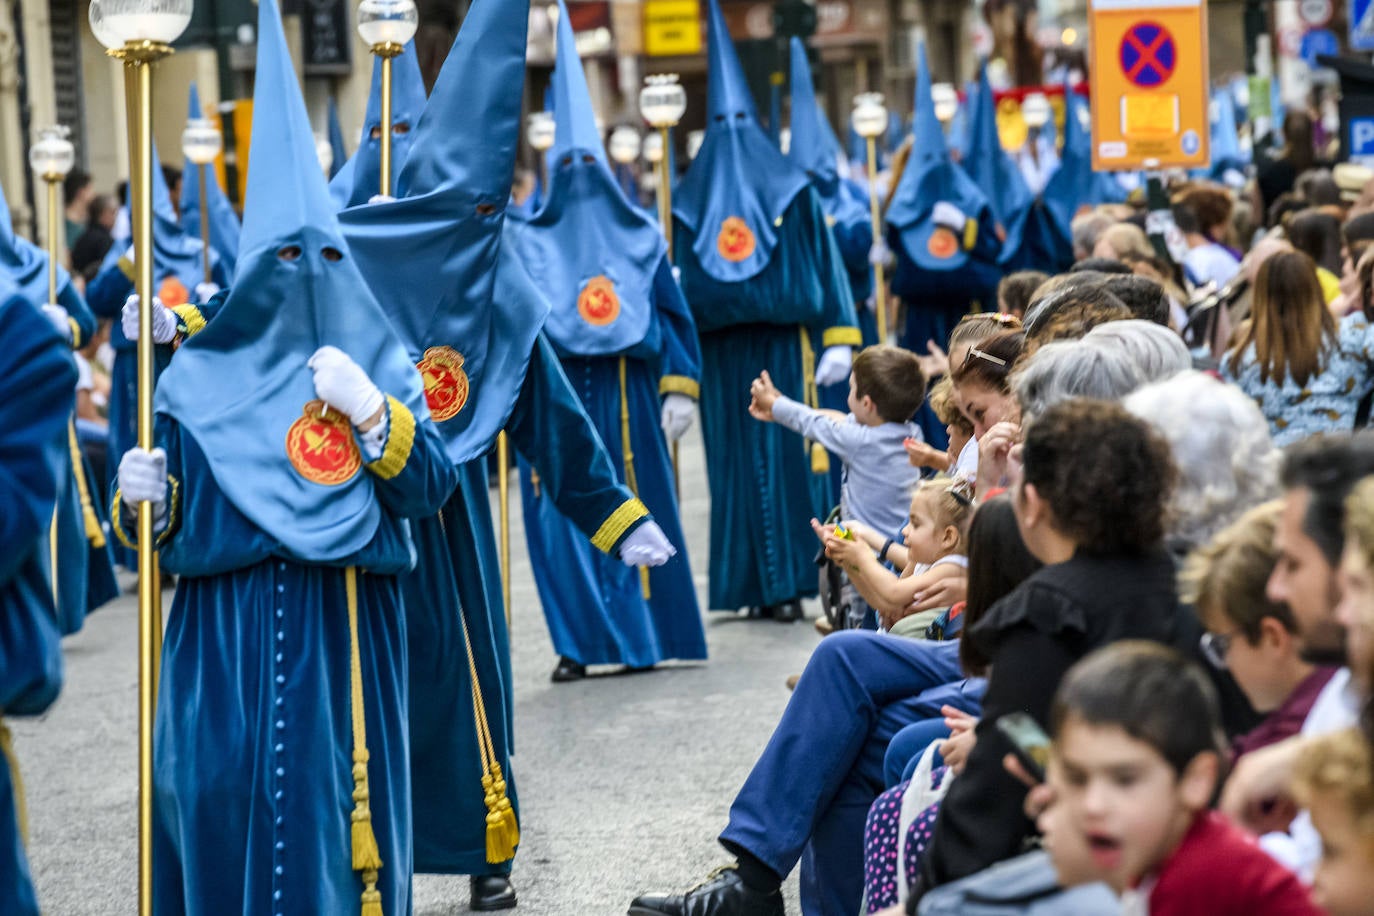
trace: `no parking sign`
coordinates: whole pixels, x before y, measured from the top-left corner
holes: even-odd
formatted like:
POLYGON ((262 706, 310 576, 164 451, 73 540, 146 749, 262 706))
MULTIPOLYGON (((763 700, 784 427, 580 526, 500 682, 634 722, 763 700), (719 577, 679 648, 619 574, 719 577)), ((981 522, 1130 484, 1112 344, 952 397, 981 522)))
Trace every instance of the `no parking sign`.
POLYGON ((1129 170, 1174 167, 1196 168, 1209 164, 1209 110, 1205 0, 1092 0, 1090 11, 1090 64, 1093 160, 1094 170, 1129 170))

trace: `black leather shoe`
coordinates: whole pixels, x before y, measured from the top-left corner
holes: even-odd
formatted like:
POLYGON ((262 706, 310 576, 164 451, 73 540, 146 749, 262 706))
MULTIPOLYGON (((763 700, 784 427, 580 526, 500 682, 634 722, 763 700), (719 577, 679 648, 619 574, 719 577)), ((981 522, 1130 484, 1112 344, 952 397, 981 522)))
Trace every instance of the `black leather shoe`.
POLYGON ((474 911, 492 911, 516 908, 517 902, 516 894, 508 875, 485 875, 470 877, 470 909, 474 911))
POLYGON ((733 864, 716 870, 702 883, 681 895, 647 894, 636 898, 629 907, 628 916, 784 916, 783 898, 780 890, 769 894, 754 890, 745 885, 733 864))
POLYGON ((800 600, 792 600, 777 606, 774 613, 773 618, 776 622, 789 623, 803 619, 804 615, 800 600))
POLYGON ((551 676, 551 680, 555 683, 562 683, 580 680, 586 677, 586 666, 566 657, 560 657, 559 662, 551 676))

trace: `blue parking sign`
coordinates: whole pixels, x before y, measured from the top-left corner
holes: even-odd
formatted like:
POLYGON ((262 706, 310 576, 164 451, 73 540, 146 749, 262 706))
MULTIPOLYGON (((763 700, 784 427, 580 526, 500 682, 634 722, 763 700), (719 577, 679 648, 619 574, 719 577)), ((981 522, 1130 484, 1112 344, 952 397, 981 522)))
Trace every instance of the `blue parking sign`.
POLYGON ((1349 8, 1350 17, 1349 44, 1352 50, 1365 51, 1374 50, 1374 0, 1351 0, 1349 8))
POLYGON ((1349 155, 1353 157, 1367 157, 1374 156, 1374 116, 1352 117, 1348 123, 1349 137, 1349 155))

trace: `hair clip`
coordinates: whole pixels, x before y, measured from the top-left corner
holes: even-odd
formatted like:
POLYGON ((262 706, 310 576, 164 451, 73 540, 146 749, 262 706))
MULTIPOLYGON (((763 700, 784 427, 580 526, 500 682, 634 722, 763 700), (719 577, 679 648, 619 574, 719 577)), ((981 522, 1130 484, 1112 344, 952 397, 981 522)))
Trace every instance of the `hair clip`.
POLYGON ((972 505, 975 494, 974 482, 965 475, 961 474, 952 479, 948 489, 950 494, 962 505, 966 507, 972 505))
POLYGON ((1006 360, 991 354, 977 347, 970 347, 969 356, 983 359, 1003 367, 1007 366, 1006 360))

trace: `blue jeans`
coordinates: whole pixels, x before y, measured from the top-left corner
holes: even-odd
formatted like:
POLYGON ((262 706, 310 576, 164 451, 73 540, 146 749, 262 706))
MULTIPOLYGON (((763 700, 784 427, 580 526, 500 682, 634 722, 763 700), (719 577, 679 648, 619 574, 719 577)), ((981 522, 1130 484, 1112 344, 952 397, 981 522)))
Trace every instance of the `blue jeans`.
POLYGON ((883 763, 889 741, 904 725, 939 715, 940 705, 950 702, 976 714, 979 705, 959 692, 938 688, 961 680, 957 642, 934 642, 897 638, 860 630, 838 632, 822 640, 808 664, 773 735, 731 807, 729 822, 719 841, 732 852, 747 851, 784 877, 801 861, 802 912, 808 916, 858 916, 863 890, 863 832, 870 805, 885 787, 883 763), (933 699, 924 695, 935 688, 933 699))

